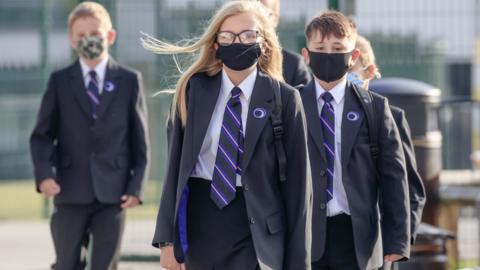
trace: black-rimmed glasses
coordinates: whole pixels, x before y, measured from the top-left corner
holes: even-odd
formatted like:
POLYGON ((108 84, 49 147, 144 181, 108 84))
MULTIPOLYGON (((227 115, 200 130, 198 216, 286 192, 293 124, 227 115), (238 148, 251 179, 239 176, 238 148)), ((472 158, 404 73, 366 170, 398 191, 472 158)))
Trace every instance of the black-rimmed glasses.
POLYGON ((236 38, 238 37, 241 44, 252 44, 258 42, 258 38, 261 37, 261 36, 257 30, 245 30, 237 34, 230 31, 223 31, 217 32, 216 36, 216 40, 218 44, 224 46, 228 46, 234 43, 236 38))

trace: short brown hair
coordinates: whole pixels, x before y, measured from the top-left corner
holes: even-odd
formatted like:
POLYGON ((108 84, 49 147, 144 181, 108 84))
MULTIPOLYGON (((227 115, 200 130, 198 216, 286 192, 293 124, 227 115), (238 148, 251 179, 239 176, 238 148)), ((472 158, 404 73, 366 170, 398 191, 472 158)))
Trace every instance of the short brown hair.
POLYGON ((102 5, 95 2, 87 1, 81 3, 75 7, 69 15, 68 20, 68 26, 70 31, 75 21, 80 18, 92 17, 98 19, 101 23, 101 24, 105 26, 107 30, 112 30, 112 24, 109 13, 102 5))
POLYGON ((357 34, 356 24, 352 20, 341 13, 337 11, 331 10, 327 10, 312 18, 306 26, 305 33, 307 41, 311 39, 314 33, 318 31, 322 35, 322 39, 329 36, 333 35, 338 38, 343 38, 345 37, 354 39, 355 41, 357 34))

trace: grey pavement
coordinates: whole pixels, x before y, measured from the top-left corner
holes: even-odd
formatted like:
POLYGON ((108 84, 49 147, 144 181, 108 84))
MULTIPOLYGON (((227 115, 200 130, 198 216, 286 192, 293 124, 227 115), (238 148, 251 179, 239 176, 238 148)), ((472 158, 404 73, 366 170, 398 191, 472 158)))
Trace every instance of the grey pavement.
MULTIPOLYGON (((0 270, 47 270, 55 258, 54 251, 49 229, 48 221, 0 221, 0 270)), ((157 249, 153 248, 150 244, 155 224, 155 220, 127 220, 121 251, 122 256, 135 257, 151 257, 159 254, 157 249)), ((128 262, 120 261, 119 270, 146 270, 161 269, 158 262, 128 262)))
MULTIPOLYGON (((49 265, 54 261, 54 251, 49 229, 48 221, 0 221, 0 270, 45 270, 49 269, 49 265)), ((121 253, 123 257, 150 258, 158 255, 159 251, 151 246, 151 239, 153 235, 155 221, 153 220, 127 220, 125 231, 122 243, 121 253)), ((460 259, 466 260, 477 259, 479 255, 479 233, 480 229, 478 219, 474 218, 460 218, 459 225, 458 238, 460 259)), ((119 270, 148 270, 161 269, 158 262, 132 262, 120 261, 119 270)))

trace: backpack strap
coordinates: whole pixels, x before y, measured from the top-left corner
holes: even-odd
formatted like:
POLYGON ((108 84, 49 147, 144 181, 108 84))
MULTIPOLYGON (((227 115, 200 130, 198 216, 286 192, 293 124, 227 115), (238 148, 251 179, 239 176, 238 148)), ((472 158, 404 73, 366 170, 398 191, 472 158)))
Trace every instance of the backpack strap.
POLYGON ((280 83, 272 80, 273 84, 274 98, 274 108, 271 114, 270 118, 272 126, 273 126, 274 140, 277 157, 278 166, 279 170, 279 174, 280 182, 286 181, 286 173, 287 159, 283 143, 283 134, 284 132, 282 116, 282 102, 280 88, 280 83))
POLYGON ((303 89, 305 85, 303 84, 299 84, 293 87, 297 90, 302 90, 303 89))
POLYGON ((376 162, 379 156, 380 150, 378 142, 378 128, 376 119, 375 114, 375 106, 372 94, 368 91, 360 89, 355 84, 351 84, 357 97, 360 102, 363 109, 366 115, 369 132, 370 149, 374 162, 376 162))

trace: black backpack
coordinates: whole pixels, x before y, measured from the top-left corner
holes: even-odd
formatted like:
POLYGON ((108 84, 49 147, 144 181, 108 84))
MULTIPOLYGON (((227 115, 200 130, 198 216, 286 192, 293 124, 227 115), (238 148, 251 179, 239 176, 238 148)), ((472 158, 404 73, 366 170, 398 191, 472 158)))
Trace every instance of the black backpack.
POLYGON ((369 134, 370 148, 372 157, 375 164, 378 158, 380 150, 378 143, 378 130, 376 118, 375 106, 372 94, 371 92, 360 88, 356 85, 352 83, 352 86, 354 90, 355 94, 360 102, 363 109, 365 113, 368 126, 369 134))
POLYGON ((283 143, 283 132, 284 134, 282 115, 282 101, 280 89, 280 82, 273 82, 274 88, 273 86, 274 94, 274 107, 270 117, 270 120, 273 127, 274 139, 275 147, 277 155, 277 159, 279 171, 280 182, 286 181, 286 171, 287 159, 283 143))

